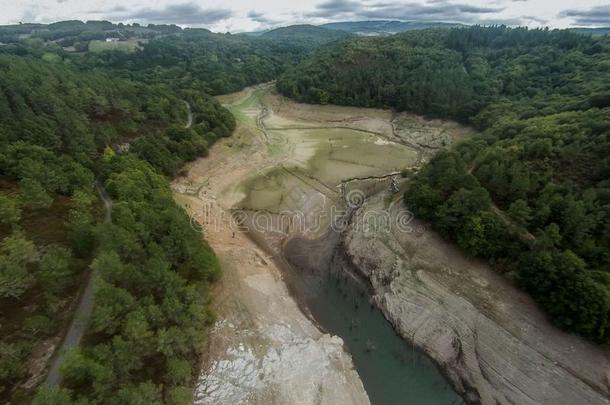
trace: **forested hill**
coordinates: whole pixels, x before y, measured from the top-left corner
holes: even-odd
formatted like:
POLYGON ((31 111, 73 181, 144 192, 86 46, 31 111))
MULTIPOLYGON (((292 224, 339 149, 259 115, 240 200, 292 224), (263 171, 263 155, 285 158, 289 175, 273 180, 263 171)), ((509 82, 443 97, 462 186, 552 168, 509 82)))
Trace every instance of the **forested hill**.
POLYGON ((111 66, 96 70, 84 69, 82 63, 37 43, 2 49, 0 56, 0 297, 0 402, 28 403, 44 370, 46 352, 70 321, 76 298, 91 270, 96 272, 95 304, 82 347, 68 354, 62 369, 63 388, 40 391, 35 404, 103 403, 187 403, 192 397, 191 389, 201 343, 212 317, 207 307, 206 284, 220 273, 216 259, 183 210, 174 204, 166 175, 175 175, 185 162, 202 155, 217 138, 230 135, 235 123, 232 115, 204 92, 173 86, 165 78, 141 80, 147 72, 136 67, 113 73, 111 66), (114 201, 111 223, 105 223, 93 185, 97 177, 114 201), (186 129, 187 111, 184 101, 189 103, 193 113, 193 126, 186 129), (117 143, 131 142, 130 151, 118 153, 117 143))
POLYGON ((370 36, 383 35, 389 35, 407 31, 427 29, 428 28, 449 28, 463 26, 465 25, 457 23, 432 22, 428 21, 406 21, 384 20, 371 20, 367 21, 348 21, 329 23, 321 25, 321 27, 333 30, 338 30, 360 35, 370 36))
POLYGON ((259 37, 281 44, 300 47, 306 50, 314 49, 332 42, 347 38, 352 35, 342 30, 334 30, 312 25, 294 25, 292 26, 278 28, 264 33, 259 37))
POLYGON ((212 317, 207 308, 206 285, 220 271, 215 257, 183 211, 173 203, 168 178, 177 174, 185 163, 205 154, 215 140, 231 134, 235 124, 233 116, 209 95, 237 91, 246 86, 272 80, 311 51, 311 44, 305 47, 288 42, 168 26, 68 21, 50 24, 28 24, 0 27, 0 248, 0 402, 30 400, 44 374, 45 350, 69 323, 78 293, 93 270, 98 278, 93 316, 86 333, 84 346, 68 355, 62 370, 64 378, 62 390, 42 390, 36 403, 189 403, 201 340, 212 317), (104 184, 113 202, 112 223, 105 223, 94 187, 95 178, 104 184), (192 126, 186 128, 187 102, 193 114, 192 126))
POLYGON ((465 29, 419 31, 383 38, 361 38, 319 51, 285 74, 276 85, 283 94, 305 102, 387 107, 470 123, 481 131, 479 135, 438 156, 413 178, 405 200, 417 216, 430 220, 439 232, 452 239, 470 255, 488 259, 497 269, 514 277, 541 305, 558 326, 610 345, 610 109, 610 38, 585 36, 568 31, 513 29, 502 27, 472 27, 465 29))
POLYGON ((63 56, 71 59, 80 67, 87 70, 105 68, 116 74, 149 83, 163 82, 176 87, 193 89, 215 95, 228 93, 237 91, 248 85, 273 80, 289 66, 299 61, 311 49, 304 49, 290 43, 277 43, 273 41, 241 35, 218 34, 202 29, 187 29, 177 34, 155 38, 132 52, 111 51, 99 52, 88 52, 81 55, 63 52, 63 56))
POLYGON ((298 62, 313 49, 327 43, 350 35, 345 33, 312 26, 293 26, 271 31, 260 37, 214 33, 205 29, 182 28, 172 25, 113 24, 107 21, 62 21, 50 24, 27 24, 0 26, 0 53, 23 55, 32 54, 41 58, 69 60, 83 70, 104 69, 111 74, 148 83, 164 83, 181 89, 189 88, 215 95, 237 91, 248 85, 273 80, 288 67, 298 62))

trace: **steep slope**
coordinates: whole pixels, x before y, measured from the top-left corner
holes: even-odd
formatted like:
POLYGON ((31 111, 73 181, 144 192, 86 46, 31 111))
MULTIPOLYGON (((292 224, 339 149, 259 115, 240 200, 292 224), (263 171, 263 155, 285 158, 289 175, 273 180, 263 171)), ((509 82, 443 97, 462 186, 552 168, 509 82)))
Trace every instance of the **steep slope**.
POLYGON ((487 259, 500 271, 517 280, 538 302, 558 326, 604 344, 610 343, 610 258, 608 254, 610 214, 609 184, 610 76, 606 67, 610 60, 610 41, 603 37, 589 37, 566 31, 511 29, 504 27, 474 27, 466 29, 431 30, 400 34, 391 37, 353 40, 317 52, 279 80, 278 89, 287 95, 306 102, 372 106, 387 106, 437 117, 450 117, 473 124, 482 131, 481 135, 437 156, 413 181, 405 200, 418 217, 430 220, 442 235, 453 240, 470 255, 487 259))
POLYGON ((480 261, 469 258, 431 229, 425 222, 413 218, 407 207, 399 203, 400 193, 392 195, 386 191, 370 197, 354 215, 349 226, 342 236, 340 247, 349 256, 349 262, 337 270, 359 273, 371 281, 373 299, 401 336, 423 350, 440 366, 459 392, 471 403, 492 404, 585 404, 607 405, 610 392, 610 350, 554 328, 531 299, 508 280, 480 261), (407 224, 410 231, 394 229, 390 232, 365 225, 389 217, 392 224, 407 224))

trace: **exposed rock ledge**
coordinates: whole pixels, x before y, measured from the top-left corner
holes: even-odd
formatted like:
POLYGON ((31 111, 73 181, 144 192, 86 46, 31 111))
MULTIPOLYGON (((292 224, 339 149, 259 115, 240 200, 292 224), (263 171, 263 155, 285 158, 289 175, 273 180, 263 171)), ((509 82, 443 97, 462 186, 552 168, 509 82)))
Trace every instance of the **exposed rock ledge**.
POLYGON ((397 194, 388 208, 388 195, 383 193, 370 198, 354 215, 342 241, 345 252, 355 266, 372 283, 373 299, 403 337, 413 342, 437 362, 461 394, 471 403, 494 404, 610 404, 610 351, 563 332, 551 325, 529 297, 483 263, 470 260, 415 219, 410 222, 411 232, 398 231, 395 226, 389 231, 363 227, 365 222, 388 209, 393 219, 407 212, 397 194))

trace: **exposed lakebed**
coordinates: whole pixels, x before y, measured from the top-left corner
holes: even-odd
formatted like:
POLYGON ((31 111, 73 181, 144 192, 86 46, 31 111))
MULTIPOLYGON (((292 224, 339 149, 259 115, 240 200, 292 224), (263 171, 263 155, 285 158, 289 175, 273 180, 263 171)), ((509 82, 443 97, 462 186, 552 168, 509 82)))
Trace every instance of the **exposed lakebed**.
MULTIPOLYGON (((344 403, 360 401, 358 385, 363 386, 373 404, 453 404, 462 402, 437 368, 421 353, 398 336, 380 312, 371 305, 364 285, 350 279, 346 273, 319 268, 316 273, 299 274, 296 267, 285 268, 283 276, 305 313, 310 314, 326 336, 335 335, 341 337, 361 381, 354 381, 345 359, 340 361, 341 367, 332 366, 339 354, 331 354, 328 361, 321 357, 319 363, 331 362, 329 367, 304 364, 299 373, 310 366, 312 375, 292 378, 289 372, 281 382, 274 381, 258 384, 248 375, 248 381, 240 381, 240 364, 248 363, 248 367, 260 367, 258 374, 262 380, 283 373, 272 368, 280 366, 279 362, 268 362, 270 350, 277 352, 280 358, 288 349, 264 332, 277 325, 273 311, 285 311, 247 299, 248 292, 239 291, 252 275, 242 274, 247 267, 265 267, 276 261, 282 262, 282 244, 289 235, 322 236, 329 227, 332 210, 345 208, 345 194, 354 191, 366 194, 377 187, 389 187, 393 175, 405 167, 415 167, 430 157, 398 135, 406 130, 420 138, 429 133, 446 143, 463 129, 438 122, 429 123, 417 118, 401 117, 401 126, 396 129, 392 112, 379 110, 297 105, 274 94, 271 86, 262 86, 222 99, 239 121, 235 136, 214 146, 209 157, 191 164, 187 177, 175 181, 176 198, 196 217, 202 207, 217 207, 228 214, 238 208, 252 216, 259 214, 272 218, 258 234, 257 243, 263 249, 250 259, 236 253, 244 249, 254 250, 239 232, 236 239, 231 230, 222 235, 203 219, 207 238, 225 266, 225 276, 214 294, 219 322, 211 337, 210 350, 201 376, 198 403, 206 403, 205 395, 212 395, 216 403, 226 403, 239 397, 244 403, 283 403, 290 394, 283 391, 282 385, 295 392, 294 403, 333 403, 327 381, 314 374, 343 373, 351 388, 339 387, 344 403), (298 391, 311 384, 310 377, 321 396, 315 399, 304 395, 297 397, 298 391), (303 223, 283 222, 281 217, 300 213, 303 223), (232 388, 225 393, 218 390, 224 383, 232 388)), ((327 246, 309 254, 322 257, 329 254, 327 246)), ((267 292, 262 279, 258 279, 255 290, 267 292)), ((314 336, 307 326, 307 334, 319 343, 324 339, 314 336)))

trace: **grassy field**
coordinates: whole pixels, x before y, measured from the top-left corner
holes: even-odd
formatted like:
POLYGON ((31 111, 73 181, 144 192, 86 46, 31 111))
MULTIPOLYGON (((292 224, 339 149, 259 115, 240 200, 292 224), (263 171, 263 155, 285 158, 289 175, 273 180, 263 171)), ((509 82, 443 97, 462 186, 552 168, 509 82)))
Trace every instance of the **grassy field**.
POLYGON ((127 52, 132 52, 140 48, 139 42, 140 40, 135 39, 131 39, 126 41, 112 42, 107 42, 99 40, 93 40, 89 42, 89 48, 88 48, 90 52, 101 52, 113 50, 117 50, 127 52))

